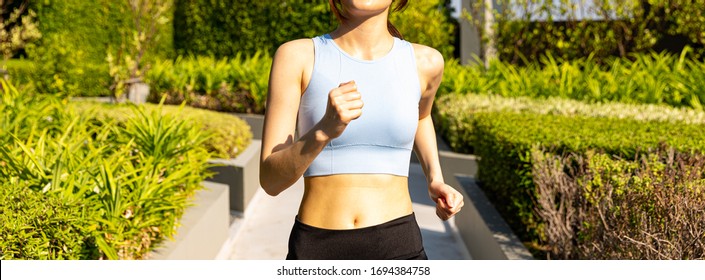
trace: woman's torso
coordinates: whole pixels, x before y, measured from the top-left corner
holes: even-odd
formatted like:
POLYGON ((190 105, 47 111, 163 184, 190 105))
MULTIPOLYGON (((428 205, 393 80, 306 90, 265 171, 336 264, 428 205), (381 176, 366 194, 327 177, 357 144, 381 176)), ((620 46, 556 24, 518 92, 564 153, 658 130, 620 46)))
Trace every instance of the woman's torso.
POLYGON ((372 61, 360 60, 349 55, 328 36, 321 36, 314 39, 315 58, 309 69, 305 70, 302 80, 305 90, 301 101, 299 117, 299 133, 304 133, 317 122, 325 111, 328 92, 339 84, 351 80, 355 80, 365 105, 362 116, 351 123, 340 137, 333 140, 319 155, 304 175, 305 190, 297 218, 303 223, 317 227, 331 229, 352 229, 376 225, 412 213, 411 201, 408 189, 408 172, 409 158, 418 121, 418 104, 420 97, 420 86, 412 46, 407 42, 397 39, 388 54, 372 61))
POLYGON ((297 218, 302 222, 312 226, 329 229, 349 229, 360 228, 380 224, 412 213, 412 207, 406 177, 384 174, 340 174, 328 176, 308 177, 304 179, 305 190, 297 218))

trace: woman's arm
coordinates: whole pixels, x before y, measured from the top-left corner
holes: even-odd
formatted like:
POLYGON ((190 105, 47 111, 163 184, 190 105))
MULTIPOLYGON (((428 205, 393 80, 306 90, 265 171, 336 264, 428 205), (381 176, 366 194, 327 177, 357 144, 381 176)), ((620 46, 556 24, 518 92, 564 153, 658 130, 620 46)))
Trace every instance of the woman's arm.
POLYGON ((260 184, 267 194, 275 196, 295 183, 301 176, 327 143, 341 134, 349 122, 359 117, 361 113, 362 103, 360 95, 354 82, 345 83, 330 91, 328 103, 324 117, 312 129, 295 141, 294 136, 301 95, 305 87, 304 80, 305 75, 309 76, 313 65, 313 42, 309 39, 302 39, 286 43, 279 47, 274 57, 270 77, 263 132, 260 162, 260 184))
POLYGON ((422 92, 421 99, 419 105, 419 121, 414 143, 414 150, 426 176, 430 198, 437 204, 436 213, 441 220, 447 220, 458 212, 463 206, 463 198, 461 194, 444 182, 439 160, 435 132, 431 116, 431 112, 435 95, 442 79, 444 63, 442 55, 434 49, 423 45, 414 45, 422 92))

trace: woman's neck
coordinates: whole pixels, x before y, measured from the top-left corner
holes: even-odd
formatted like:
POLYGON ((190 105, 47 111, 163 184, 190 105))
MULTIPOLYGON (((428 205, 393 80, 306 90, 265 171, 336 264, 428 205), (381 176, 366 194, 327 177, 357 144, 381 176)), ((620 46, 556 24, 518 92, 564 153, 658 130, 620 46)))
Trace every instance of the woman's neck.
POLYGON ((389 33, 387 25, 388 13, 387 11, 377 15, 366 18, 351 18, 343 21, 337 29, 330 34, 338 46, 342 48, 347 53, 357 58, 365 60, 373 60, 382 57, 388 53, 393 45, 393 36, 389 33))

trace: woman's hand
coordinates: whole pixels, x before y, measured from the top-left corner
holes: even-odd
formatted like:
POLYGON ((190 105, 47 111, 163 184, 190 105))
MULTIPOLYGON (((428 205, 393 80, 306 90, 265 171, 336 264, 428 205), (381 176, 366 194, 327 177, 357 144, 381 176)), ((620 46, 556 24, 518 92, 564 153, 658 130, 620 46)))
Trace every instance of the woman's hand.
POLYGON ((434 182, 429 185, 429 194, 431 198, 436 204, 436 213, 439 218, 445 221, 459 212, 464 205, 463 196, 456 190, 450 186, 442 182, 434 182))
POLYGON ((323 132, 327 135, 330 140, 340 136, 350 122, 360 117, 362 112, 363 103, 361 99, 361 94, 357 91, 357 87, 354 81, 350 81, 345 83, 340 84, 338 88, 333 89, 329 92, 328 101, 326 112, 320 124, 323 132))

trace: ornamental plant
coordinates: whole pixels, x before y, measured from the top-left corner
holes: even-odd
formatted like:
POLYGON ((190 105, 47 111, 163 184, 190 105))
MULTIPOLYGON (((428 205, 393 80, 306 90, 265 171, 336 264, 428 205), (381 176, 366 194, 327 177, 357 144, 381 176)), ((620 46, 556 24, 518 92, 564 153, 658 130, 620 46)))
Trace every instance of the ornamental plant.
POLYGON ((39 96, 20 92, 1 79, 4 90, 0 102, 0 220, 4 226, 0 229, 0 259, 144 259, 165 240, 173 237, 179 227, 180 219, 187 207, 191 205, 196 191, 202 188, 201 182, 210 176, 208 161, 212 156, 202 145, 210 135, 200 124, 177 117, 178 113, 165 114, 159 109, 146 112, 143 107, 131 106, 133 112, 122 125, 112 120, 98 121, 92 111, 77 113, 68 106, 69 101, 49 95, 39 96))

